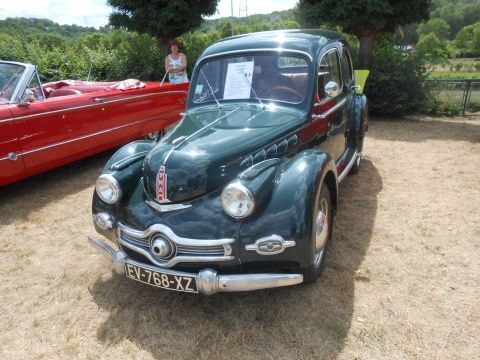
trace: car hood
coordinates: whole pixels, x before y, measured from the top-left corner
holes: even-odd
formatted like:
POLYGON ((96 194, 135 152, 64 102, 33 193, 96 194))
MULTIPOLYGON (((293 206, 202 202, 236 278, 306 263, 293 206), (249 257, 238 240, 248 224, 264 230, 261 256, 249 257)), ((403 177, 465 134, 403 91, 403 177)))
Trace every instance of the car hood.
POLYGON ((280 148, 274 144, 292 136, 306 118, 306 112, 288 108, 240 104, 236 106, 199 108, 188 112, 175 128, 149 153, 144 162, 144 185, 147 196, 160 202, 176 202, 188 200, 200 196, 229 182, 241 171, 255 163, 270 157, 278 157, 287 152, 284 146, 278 151, 268 151, 269 147, 280 148))

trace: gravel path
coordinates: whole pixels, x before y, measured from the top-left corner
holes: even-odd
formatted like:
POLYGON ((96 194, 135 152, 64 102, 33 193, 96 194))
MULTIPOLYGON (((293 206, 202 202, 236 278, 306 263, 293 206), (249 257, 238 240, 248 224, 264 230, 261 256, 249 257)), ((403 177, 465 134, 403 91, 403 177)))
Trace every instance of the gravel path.
POLYGON ((240 294, 220 294, 212 297, 196 296, 153 289, 112 274, 109 263, 86 244, 85 237, 95 233, 91 224, 90 205, 94 182, 111 153, 103 154, 44 174, 0 190, 0 237, 3 246, 0 251, 0 359, 63 358, 228 359, 394 359, 469 359, 478 358, 480 323, 479 301, 480 297, 480 118, 383 120, 372 121, 365 147, 363 167, 358 175, 348 177, 342 185, 337 224, 325 274, 316 285, 240 294))

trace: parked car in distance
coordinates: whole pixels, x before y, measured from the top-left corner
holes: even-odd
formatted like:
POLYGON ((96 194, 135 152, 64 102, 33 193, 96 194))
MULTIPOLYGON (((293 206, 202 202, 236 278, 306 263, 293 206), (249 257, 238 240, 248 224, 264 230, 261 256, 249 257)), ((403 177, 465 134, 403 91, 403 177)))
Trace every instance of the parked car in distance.
POLYGON ((70 80, 59 81, 42 85, 36 69, 34 65, 12 62, 0 61, 0 186, 15 182, 21 179, 129 142, 147 135, 154 138, 166 127, 180 119, 180 112, 184 111, 188 88, 188 84, 173 85, 166 83, 150 82, 144 83, 133 79, 117 82, 89 82, 70 80))
POLYGON ((338 185, 348 174, 359 172, 364 138, 368 125, 366 96, 355 93, 356 86, 349 47, 344 39, 336 32, 292 30, 265 32, 232 37, 216 43, 204 51, 194 68, 185 115, 172 131, 158 143, 143 141, 132 142, 121 149, 109 160, 97 181, 92 206, 94 226, 108 241, 90 237, 90 244, 113 261, 115 270, 133 280, 165 289, 196 293, 211 294, 218 292, 245 291, 315 282, 322 272, 337 210, 338 185))

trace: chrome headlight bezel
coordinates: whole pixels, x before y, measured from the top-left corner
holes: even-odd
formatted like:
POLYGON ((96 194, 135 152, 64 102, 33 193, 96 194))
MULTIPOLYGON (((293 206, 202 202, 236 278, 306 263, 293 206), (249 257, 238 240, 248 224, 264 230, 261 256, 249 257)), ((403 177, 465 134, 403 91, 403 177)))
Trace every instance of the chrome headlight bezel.
POLYGON ((223 190, 221 194, 221 201, 223 210, 230 216, 233 218, 238 219, 246 218, 252 214, 255 208, 255 199, 252 193, 249 189, 239 182, 235 181, 227 185, 223 190), (233 212, 231 206, 232 197, 231 194, 235 192, 242 195, 247 203, 246 208, 241 212, 233 212))
POLYGON ((96 183, 96 187, 95 185, 96 192, 100 199, 104 202, 111 205, 117 202, 121 199, 122 194, 122 190, 118 181, 116 178, 109 174, 103 174, 98 177, 96 183), (100 187, 104 185, 108 186, 112 194, 111 197, 107 197, 100 187))

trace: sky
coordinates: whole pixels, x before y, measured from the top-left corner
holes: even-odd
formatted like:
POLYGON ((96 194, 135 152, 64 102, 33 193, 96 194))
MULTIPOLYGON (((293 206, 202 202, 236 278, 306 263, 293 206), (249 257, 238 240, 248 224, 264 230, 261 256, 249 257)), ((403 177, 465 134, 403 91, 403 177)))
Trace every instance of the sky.
MULTIPOLYGON (((111 10, 104 0, 0 0, 0 20, 9 17, 23 17, 46 18, 61 24, 75 24, 85 26, 90 26, 99 27, 108 24, 108 16, 111 10)), ((298 0, 247 0, 247 7, 248 15, 263 13, 269 13, 273 11, 279 11, 293 8, 298 0)), ((233 6, 234 16, 239 16, 240 3, 246 0, 219 0, 218 14, 211 18, 227 17, 231 15, 231 1, 233 1, 233 6)))

